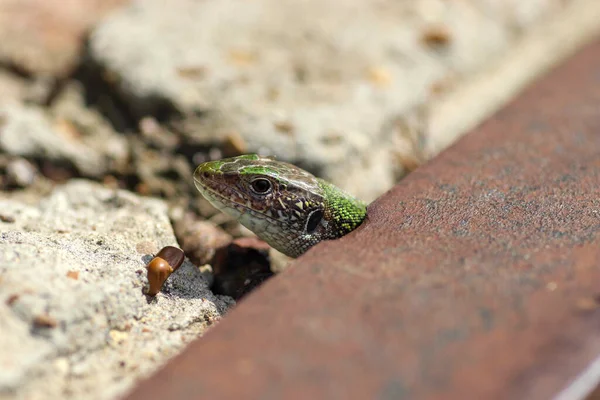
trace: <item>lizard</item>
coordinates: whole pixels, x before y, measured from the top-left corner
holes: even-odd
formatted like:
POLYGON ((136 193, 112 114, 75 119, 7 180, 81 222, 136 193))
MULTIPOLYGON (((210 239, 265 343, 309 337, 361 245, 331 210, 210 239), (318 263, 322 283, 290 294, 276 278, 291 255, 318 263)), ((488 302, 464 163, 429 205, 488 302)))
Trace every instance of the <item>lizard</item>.
POLYGON ((241 156, 205 162, 197 167, 193 175, 195 185, 199 192, 217 209, 233 217, 272 247, 291 258, 296 258, 321 241, 340 238, 357 228, 366 217, 367 209, 366 203, 358 199, 323 179, 318 178, 293 164, 254 154, 246 154, 241 156))

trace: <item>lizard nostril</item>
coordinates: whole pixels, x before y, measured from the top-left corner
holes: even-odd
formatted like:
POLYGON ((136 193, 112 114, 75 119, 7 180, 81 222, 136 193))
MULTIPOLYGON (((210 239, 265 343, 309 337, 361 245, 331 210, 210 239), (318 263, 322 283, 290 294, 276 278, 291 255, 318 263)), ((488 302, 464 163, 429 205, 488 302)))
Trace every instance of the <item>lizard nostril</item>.
POLYGON ((208 179, 210 177, 210 173, 206 171, 205 170, 202 174, 202 176, 206 179, 208 179))

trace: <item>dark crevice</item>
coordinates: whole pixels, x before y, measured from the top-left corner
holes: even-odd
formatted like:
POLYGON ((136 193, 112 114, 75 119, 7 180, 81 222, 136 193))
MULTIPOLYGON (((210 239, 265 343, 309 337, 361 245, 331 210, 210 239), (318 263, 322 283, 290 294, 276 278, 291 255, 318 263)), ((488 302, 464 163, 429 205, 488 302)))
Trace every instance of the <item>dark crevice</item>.
POLYGON ((162 124, 183 117, 172 102, 163 97, 150 95, 143 98, 127 99, 127 95, 122 92, 119 87, 118 76, 108 70, 91 56, 88 40, 84 47, 81 62, 70 78, 79 82, 84 86, 86 106, 97 110, 108 120, 116 131, 123 132, 138 132, 139 121, 144 117, 150 115, 162 124))
POLYGON ((8 61, 0 61, 0 69, 4 70, 11 74, 16 75, 16 77, 24 79, 31 80, 35 79, 35 75, 22 66, 12 62, 8 61))
POLYGON ((129 109, 128 105, 123 101, 115 88, 102 78, 102 71, 100 67, 86 59, 77 69, 73 75, 72 79, 81 83, 84 90, 84 98, 86 107, 96 109, 111 124, 113 129, 119 132, 136 131, 138 126, 137 121, 133 116, 129 109))

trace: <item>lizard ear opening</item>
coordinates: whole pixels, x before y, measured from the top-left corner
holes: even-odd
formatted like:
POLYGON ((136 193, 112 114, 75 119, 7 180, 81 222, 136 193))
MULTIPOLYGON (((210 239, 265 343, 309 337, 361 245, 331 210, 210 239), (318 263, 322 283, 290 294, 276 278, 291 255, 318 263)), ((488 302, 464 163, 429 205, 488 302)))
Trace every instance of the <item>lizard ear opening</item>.
POLYGON ((310 215, 307 222, 306 227, 306 232, 309 233, 313 233, 316 229, 321 221, 324 215, 323 211, 319 210, 314 210, 310 215))

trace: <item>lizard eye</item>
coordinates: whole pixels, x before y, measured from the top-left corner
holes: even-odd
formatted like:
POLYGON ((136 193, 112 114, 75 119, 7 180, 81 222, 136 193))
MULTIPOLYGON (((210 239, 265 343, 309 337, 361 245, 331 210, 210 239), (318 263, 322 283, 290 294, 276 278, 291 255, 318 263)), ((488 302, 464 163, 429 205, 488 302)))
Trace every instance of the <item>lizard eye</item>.
POLYGON ((256 179, 251 182, 251 186, 252 190, 258 194, 266 194, 271 191, 272 187, 271 182, 267 179, 261 178, 257 178, 259 179, 256 179))

